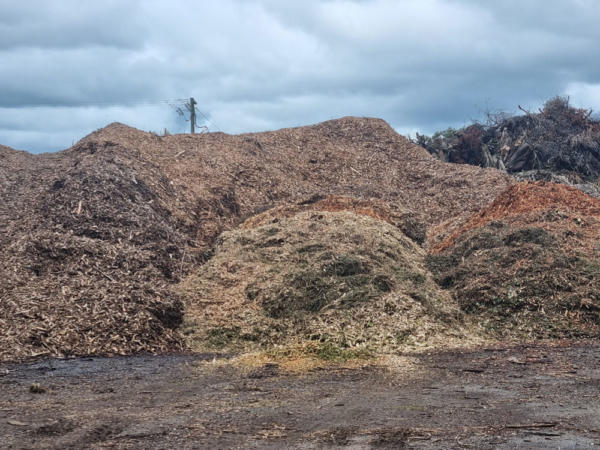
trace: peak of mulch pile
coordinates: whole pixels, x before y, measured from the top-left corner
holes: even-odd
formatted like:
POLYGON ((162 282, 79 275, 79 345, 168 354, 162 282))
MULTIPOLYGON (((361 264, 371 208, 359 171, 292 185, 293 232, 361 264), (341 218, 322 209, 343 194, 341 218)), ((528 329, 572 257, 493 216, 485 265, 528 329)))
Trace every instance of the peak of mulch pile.
POLYGON ((398 228, 406 235, 419 244, 424 243, 426 229, 424 224, 417 222, 414 218, 414 214, 397 206, 394 207, 379 199, 359 199, 335 195, 323 196, 317 195, 297 203, 287 204, 267 210, 248 219, 240 226, 244 228, 253 228, 270 223, 275 223, 283 218, 292 217, 304 211, 323 211, 334 212, 349 211, 357 214, 364 215, 388 222, 398 228))
POLYGON ((290 209, 278 208, 256 221, 221 235, 211 260, 187 278, 180 286, 180 293, 186 304, 184 331, 188 336, 191 347, 197 350, 261 349, 275 345, 287 345, 318 342, 342 348, 365 347, 378 350, 468 340, 457 307, 435 283, 425 267, 425 251, 397 228, 386 221, 350 211, 298 210, 293 215, 290 209))
POLYGON ((465 165, 451 165, 440 162, 423 149, 398 134, 385 122, 379 119, 347 117, 310 126, 234 136, 221 133, 190 135, 159 136, 130 128, 120 124, 113 124, 85 138, 94 142, 112 142, 136 150, 160 166, 168 175, 178 194, 171 205, 184 213, 174 212, 196 230, 198 243, 212 242, 219 233, 237 225, 240 221, 272 207, 288 203, 296 203, 316 195, 338 195, 364 199, 377 198, 412 212, 416 221, 427 225, 429 241, 441 238, 436 227, 443 223, 443 229, 459 223, 490 202, 513 181, 509 176, 495 169, 483 169, 465 165))
POLYGON ((573 187, 547 182, 529 182, 514 184, 501 193, 491 204, 477 213, 451 234, 442 242, 430 249, 431 253, 438 253, 450 247, 459 236, 472 229, 481 227, 495 220, 521 220, 529 215, 533 216, 533 221, 537 220, 540 212, 555 210, 576 217, 590 216, 596 218, 600 218, 600 200, 592 197, 573 187))
MULTIPOLYGON (((177 350, 185 346, 178 329, 184 309, 172 286, 210 255, 210 249, 221 232, 232 229, 247 218, 270 207, 299 202, 317 195, 346 195, 362 200, 374 198, 389 202, 397 211, 412 211, 414 222, 445 228, 489 203, 511 180, 499 171, 444 164, 396 133, 385 122, 377 119, 345 118, 307 127, 235 136, 218 133, 164 136, 147 133, 116 123, 90 135, 70 149, 53 154, 35 155, 4 148, 0 151, 0 361, 39 355, 75 355, 177 350)), ((421 231, 412 236, 422 241, 421 231)))
POLYGON ((491 205, 472 217, 469 221, 433 251, 429 258, 429 266, 441 286, 451 290, 464 312, 480 317, 492 331, 511 334, 518 337, 600 337, 600 201, 568 186, 538 182, 514 185, 498 197, 491 205))

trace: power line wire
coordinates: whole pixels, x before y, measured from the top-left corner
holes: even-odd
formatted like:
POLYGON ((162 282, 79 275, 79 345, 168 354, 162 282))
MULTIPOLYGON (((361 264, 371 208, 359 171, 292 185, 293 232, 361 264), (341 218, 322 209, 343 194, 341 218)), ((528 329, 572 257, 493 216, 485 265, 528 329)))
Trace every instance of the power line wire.
POLYGON ((204 113, 197 108, 196 109, 201 116, 209 123, 213 125, 218 131, 222 131, 215 122, 211 121, 204 113))

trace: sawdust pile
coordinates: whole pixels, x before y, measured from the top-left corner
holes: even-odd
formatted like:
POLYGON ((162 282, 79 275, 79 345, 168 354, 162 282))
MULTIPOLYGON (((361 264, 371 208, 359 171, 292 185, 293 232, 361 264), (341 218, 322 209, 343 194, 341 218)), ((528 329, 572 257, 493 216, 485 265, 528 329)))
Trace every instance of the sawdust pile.
POLYGON ((186 305, 184 330, 192 348, 198 350, 231 349, 258 349, 276 345, 290 345, 313 341, 348 348, 360 346, 380 350, 445 342, 468 341, 455 303, 435 283, 425 267, 425 251, 394 226, 383 220, 373 218, 371 209, 362 214, 349 211, 331 212, 323 210, 299 210, 292 215, 290 209, 277 209, 235 230, 221 234, 213 258, 183 282, 179 291, 186 305))
POLYGON ((472 217, 468 222, 433 251, 429 259, 429 266, 441 286, 451 290, 464 312, 480 317, 492 332, 529 338, 600 337, 600 200, 591 197, 572 187, 543 182, 515 184, 497 198, 491 205, 472 217))
POLYGON ((452 233, 440 244, 431 248, 431 253, 438 253, 452 245, 455 239, 471 229, 478 228, 496 220, 508 220, 514 216, 517 221, 525 215, 532 214, 534 222, 541 212, 552 210, 567 212, 575 216, 582 216, 600 217, 600 200, 585 194, 573 187, 546 182, 531 182, 529 183, 519 183, 512 186, 500 195, 487 207, 475 214, 465 223, 452 233))

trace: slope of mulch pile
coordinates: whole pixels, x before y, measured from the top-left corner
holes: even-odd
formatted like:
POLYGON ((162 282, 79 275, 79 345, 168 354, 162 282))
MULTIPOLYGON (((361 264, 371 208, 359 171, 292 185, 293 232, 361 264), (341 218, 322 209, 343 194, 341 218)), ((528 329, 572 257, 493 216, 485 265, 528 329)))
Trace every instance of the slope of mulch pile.
POLYGON ((427 263, 441 286, 452 291, 462 310, 481 319, 491 331, 506 335, 535 338, 600 337, 600 200, 591 197, 572 187, 550 183, 537 182, 516 184, 503 193, 487 208, 475 215, 444 242, 432 250, 427 263))
POLYGON ((182 342, 176 329, 181 322, 183 311, 181 303, 168 286, 177 279, 186 239, 167 207, 172 189, 160 169, 129 149, 113 146, 86 143, 57 154, 33 156, 26 153, 4 150, 0 154, 0 244, 2 263, 0 267, 0 360, 46 355, 64 356, 90 354, 115 354, 148 351, 164 351, 182 348, 182 342))
POLYGON ((419 224, 441 225, 443 230, 487 204, 511 181, 499 171, 443 164, 377 119, 345 118, 307 127, 235 136, 220 133, 162 136, 115 124, 93 133, 70 149, 53 154, 33 155, 2 147, 0 153, 0 359, 13 359, 39 355, 74 355, 178 350, 184 345, 178 329, 184 309, 172 287, 210 255, 210 249, 221 232, 232 229, 247 218, 269 208, 317 196, 348 195, 361 200, 376 198, 394 205, 394 210, 412 212, 416 239, 423 239, 419 224))
POLYGON ((349 200, 349 211, 329 212, 326 203, 321 210, 299 210, 292 215, 290 209, 276 209, 257 221, 253 220, 239 228, 222 234, 218 241, 213 258, 181 284, 180 293, 186 303, 185 330, 192 348, 199 350, 263 349, 277 345, 291 345, 315 342, 341 348, 363 347, 379 351, 411 346, 422 346, 434 343, 469 341, 457 307, 450 297, 437 286, 425 267, 425 251, 397 228, 386 221, 371 217, 371 210, 355 213, 349 200))
POLYGON ((316 195, 343 195, 361 199, 377 198, 412 212, 416 221, 427 225, 429 241, 442 238, 435 227, 444 223, 443 229, 460 223, 491 201, 512 182, 510 177, 498 170, 442 163, 423 149, 397 133, 381 119, 347 117, 310 126, 234 136, 221 133, 194 135, 157 136, 114 123, 84 139, 96 142, 113 142, 137 150, 165 170, 178 193, 172 204, 175 210, 183 209, 181 218, 196 230, 198 243, 212 242, 219 233, 235 226, 242 220, 272 207, 301 201, 316 195))
POLYGON ((407 236, 419 244, 423 244, 426 236, 426 228, 424 224, 415 220, 413 213, 403 209, 397 205, 393 206, 378 199, 358 199, 350 197, 332 195, 324 196, 318 195, 296 203, 291 203, 270 209, 251 217, 241 224, 243 229, 253 228, 270 223, 274 223, 283 218, 292 217, 303 211, 324 211, 333 212, 348 211, 385 221, 398 228, 407 236))

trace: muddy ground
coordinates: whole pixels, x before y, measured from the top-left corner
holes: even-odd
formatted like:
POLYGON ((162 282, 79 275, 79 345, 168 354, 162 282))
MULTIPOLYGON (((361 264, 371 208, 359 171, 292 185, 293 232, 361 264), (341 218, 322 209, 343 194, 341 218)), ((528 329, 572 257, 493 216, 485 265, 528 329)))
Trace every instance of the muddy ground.
POLYGON ((401 364, 394 368, 373 367, 317 370, 301 375, 284 374, 275 364, 248 371, 227 364, 211 362, 212 356, 147 356, 43 361, 18 365, 0 365, 0 448, 41 448, 399 448, 589 448, 600 444, 600 343, 564 343, 560 345, 541 345, 440 352, 400 358, 401 364))

